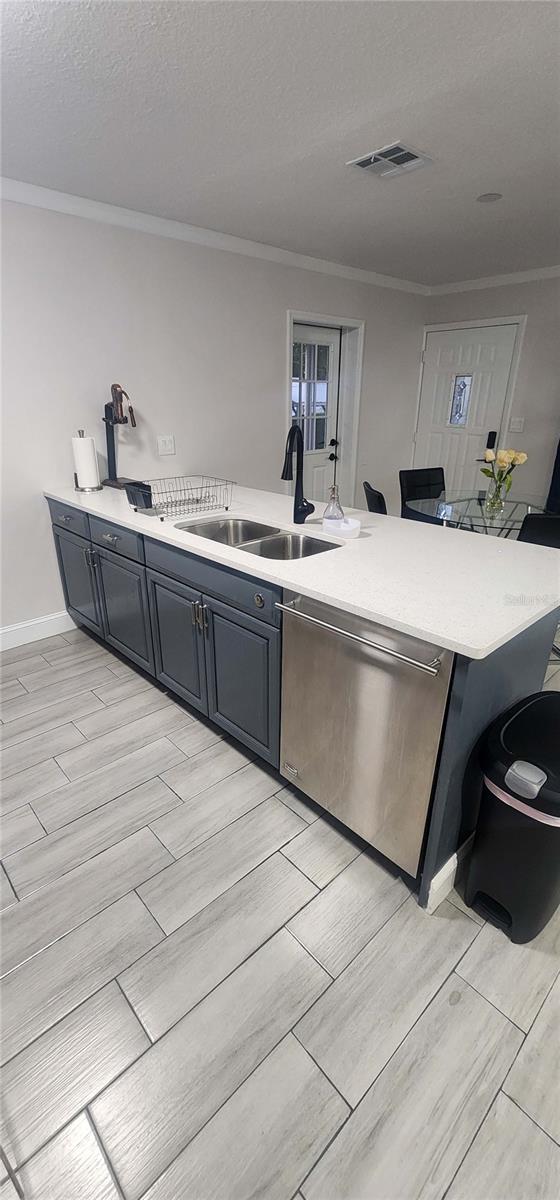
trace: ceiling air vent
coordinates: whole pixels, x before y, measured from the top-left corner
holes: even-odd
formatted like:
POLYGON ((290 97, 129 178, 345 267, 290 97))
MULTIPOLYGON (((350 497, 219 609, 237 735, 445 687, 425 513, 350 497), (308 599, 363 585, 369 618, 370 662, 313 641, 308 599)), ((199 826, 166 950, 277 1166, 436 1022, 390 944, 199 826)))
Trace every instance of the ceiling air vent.
POLYGON ((345 165, 358 167, 363 170, 381 177, 395 176, 430 164, 432 160, 426 155, 415 151, 399 142, 397 142, 350 161, 345 165))

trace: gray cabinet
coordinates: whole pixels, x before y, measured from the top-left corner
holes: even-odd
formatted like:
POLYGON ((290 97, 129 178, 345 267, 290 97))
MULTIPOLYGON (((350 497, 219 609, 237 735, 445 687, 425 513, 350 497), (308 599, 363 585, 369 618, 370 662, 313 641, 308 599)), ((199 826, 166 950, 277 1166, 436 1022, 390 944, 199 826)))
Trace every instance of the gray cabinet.
POLYGON ((54 535, 67 609, 79 625, 84 625, 119 651, 272 765, 279 765, 280 687, 280 615, 275 605, 281 590, 158 541, 152 541, 112 523, 76 511, 75 520, 86 536, 80 536, 59 524, 68 514, 63 505, 50 501, 54 535))
POLYGON ((95 548, 92 552, 103 609, 106 640, 118 650, 147 671, 154 674, 154 661, 149 613, 145 567, 110 551, 95 548))
POLYGON ((101 603, 94 569, 92 549, 89 540, 53 525, 53 532, 65 600, 66 608, 77 624, 83 625, 101 637, 104 633, 101 603))
POLYGON ((149 601, 155 657, 155 672, 157 679, 195 707, 207 714, 207 699, 204 645, 201 635, 200 620, 202 597, 200 593, 186 585, 149 570, 147 574, 149 601))
POLYGON ((280 635, 278 630, 230 606, 204 596, 203 601, 203 634, 205 639, 208 698, 208 715, 216 723, 274 765, 278 765, 279 752, 280 635))

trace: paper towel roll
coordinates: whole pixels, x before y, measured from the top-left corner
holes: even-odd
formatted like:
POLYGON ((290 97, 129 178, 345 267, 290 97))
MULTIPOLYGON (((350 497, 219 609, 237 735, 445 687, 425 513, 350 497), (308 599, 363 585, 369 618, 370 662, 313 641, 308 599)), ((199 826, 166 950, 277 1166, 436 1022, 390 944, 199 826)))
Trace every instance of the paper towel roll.
POLYGON ((92 437, 72 437, 72 447, 78 488, 86 489, 96 489, 100 487, 100 482, 95 442, 92 437))

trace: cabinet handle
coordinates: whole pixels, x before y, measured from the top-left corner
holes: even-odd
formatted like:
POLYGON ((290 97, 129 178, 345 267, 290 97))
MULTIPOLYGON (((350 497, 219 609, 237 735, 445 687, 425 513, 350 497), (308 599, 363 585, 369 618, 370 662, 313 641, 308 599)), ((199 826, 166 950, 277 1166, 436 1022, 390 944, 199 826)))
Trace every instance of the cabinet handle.
POLYGON ((202 609, 202 615, 204 631, 208 634, 209 626, 208 613, 207 606, 203 604, 202 609))
POLYGON ((195 626, 198 624, 197 613, 197 606, 198 608, 197 602, 191 602, 192 625, 195 626))
POLYGON ((71 514, 61 514, 60 519, 61 523, 66 524, 72 521, 73 519, 73 515, 71 514))
POLYGON ((103 540, 111 544, 116 544, 120 540, 118 535, 113 534, 109 532, 101 534, 103 540))
POLYGON ((432 676, 437 676, 441 666, 441 660, 437 657, 428 664, 414 659, 399 652, 321 620, 293 607, 293 602, 286 604, 276 602, 275 607, 284 612, 320 627, 345 639, 358 643, 396 659, 405 664, 432 676))

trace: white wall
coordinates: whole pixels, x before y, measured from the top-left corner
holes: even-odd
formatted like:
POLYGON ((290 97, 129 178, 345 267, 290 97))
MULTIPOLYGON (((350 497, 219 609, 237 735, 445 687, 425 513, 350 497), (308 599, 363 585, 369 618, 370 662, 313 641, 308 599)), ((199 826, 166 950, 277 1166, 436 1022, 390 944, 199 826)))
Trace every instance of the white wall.
POLYGON ((519 470, 518 490, 531 494, 542 495, 547 493, 560 432, 560 278, 427 298, 425 302, 425 318, 427 323, 454 322, 527 314, 527 320, 512 408, 512 417, 521 416, 525 421, 523 434, 505 432, 500 444, 512 445, 527 452, 530 460, 519 470))
POLYGON ((72 485, 71 435, 81 426, 95 435, 100 451, 105 445, 102 411, 111 383, 118 380, 130 394, 138 413, 138 430, 119 432, 119 470, 134 477, 206 470, 247 484, 278 491, 286 424, 286 325, 288 309, 366 320, 366 332, 357 482, 367 477, 386 494, 393 511, 398 511, 397 467, 409 462, 425 298, 141 233, 19 204, 3 204, 3 295, 4 525, 2 626, 60 611, 63 605, 43 488, 72 485), (176 457, 155 456, 156 433, 175 433, 176 457))

